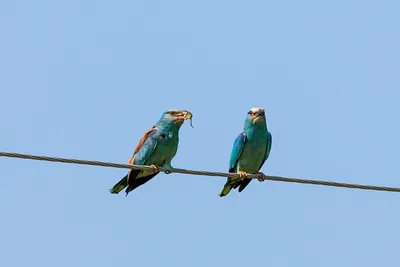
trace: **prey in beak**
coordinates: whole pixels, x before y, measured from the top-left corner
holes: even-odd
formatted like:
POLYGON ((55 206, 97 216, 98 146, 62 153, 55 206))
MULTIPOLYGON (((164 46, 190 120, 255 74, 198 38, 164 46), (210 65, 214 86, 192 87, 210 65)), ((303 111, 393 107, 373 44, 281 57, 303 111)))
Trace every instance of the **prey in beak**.
POLYGON ((184 120, 190 120, 190 125, 193 129, 194 128, 192 124, 193 113, 192 115, 192 113, 188 111, 184 111, 184 120))

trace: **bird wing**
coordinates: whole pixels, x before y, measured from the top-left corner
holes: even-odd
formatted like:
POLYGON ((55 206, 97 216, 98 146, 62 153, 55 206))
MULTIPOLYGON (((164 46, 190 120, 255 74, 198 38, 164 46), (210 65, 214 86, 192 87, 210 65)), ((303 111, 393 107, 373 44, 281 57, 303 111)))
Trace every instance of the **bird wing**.
MULTIPOLYGON (((152 153, 155 149, 156 145, 157 145, 155 140, 150 140, 152 135, 156 132, 156 127, 154 126, 150 130, 146 132, 139 142, 135 149, 132 157, 128 160, 128 164, 139 164, 147 159, 152 153)), ((137 170, 129 169, 128 174, 125 176, 117 183, 110 189, 110 193, 117 194, 127 186, 130 179, 131 186, 130 191, 137 185, 132 186, 132 183, 141 171, 142 170, 137 170)), ((151 177, 146 177, 142 180, 137 182, 138 185, 142 184, 150 179, 158 173, 154 173, 151 177)))
POLYGON ((263 160, 259 168, 257 169, 260 170, 263 165, 268 158, 271 150, 272 144, 272 136, 270 132, 267 132, 267 145, 263 160))
MULTIPOLYGON (((246 141, 246 137, 244 132, 243 132, 239 134, 235 140, 231 153, 229 165, 229 172, 231 173, 235 173, 237 168, 237 164, 243 149, 244 145, 246 141)), ((224 186, 219 195, 222 197, 228 195, 232 188, 236 188, 240 185, 242 181, 228 177, 226 182, 224 186)))
MULTIPOLYGON (((154 125, 153 128, 144 134, 144 135, 135 149, 134 154, 129 161, 130 164, 145 165, 146 162, 154 152, 157 146, 157 140, 153 137, 157 131, 157 129, 154 125)), ((128 173, 127 178, 127 182, 128 186, 126 189, 126 194, 133 190, 137 187, 145 183, 151 179, 160 172, 154 172, 148 175, 144 174, 145 175, 139 178, 138 175, 143 171, 139 170, 135 170, 131 169, 128 173)))
POLYGON ((239 134, 234 143, 230 158, 229 168, 229 172, 236 172, 236 167, 245 143, 246 141, 246 137, 244 132, 240 133, 242 134, 239 134))
POLYGON ((156 132, 157 132, 157 129, 154 125, 151 130, 147 131, 141 139, 135 149, 133 155, 129 161, 130 164, 136 164, 141 165, 145 164, 146 160, 151 156, 155 149, 157 145, 157 140, 153 137, 156 132))
POLYGON ((153 126, 150 130, 146 132, 137 145, 134 151, 134 153, 130 159, 128 160, 128 164, 134 164, 136 152, 137 154, 151 133, 152 134, 155 130, 156 132, 156 126, 153 126))

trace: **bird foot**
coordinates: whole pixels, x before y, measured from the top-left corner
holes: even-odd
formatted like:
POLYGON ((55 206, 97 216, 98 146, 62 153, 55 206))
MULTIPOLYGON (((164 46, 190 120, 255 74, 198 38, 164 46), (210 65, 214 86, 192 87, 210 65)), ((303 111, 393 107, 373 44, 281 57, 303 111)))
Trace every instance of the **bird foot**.
POLYGON ((238 173, 240 177, 240 178, 243 182, 246 177, 247 179, 248 174, 247 173, 242 171, 238 171, 238 173))
POLYGON ((160 170, 159 169, 158 167, 154 165, 150 165, 150 167, 152 167, 155 172, 160 170))
POLYGON ((266 175, 265 174, 261 172, 257 172, 258 177, 259 175, 258 181, 262 182, 266 180, 266 175))
POLYGON ((163 165, 164 171, 165 174, 169 174, 172 173, 173 168, 170 163, 166 163, 163 165))

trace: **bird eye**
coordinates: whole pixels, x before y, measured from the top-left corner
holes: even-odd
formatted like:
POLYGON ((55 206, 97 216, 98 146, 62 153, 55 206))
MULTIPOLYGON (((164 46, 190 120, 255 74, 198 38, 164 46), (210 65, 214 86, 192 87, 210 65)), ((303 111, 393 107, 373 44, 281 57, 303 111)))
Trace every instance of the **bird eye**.
POLYGON ((248 114, 251 115, 254 113, 251 111, 249 111, 248 114))

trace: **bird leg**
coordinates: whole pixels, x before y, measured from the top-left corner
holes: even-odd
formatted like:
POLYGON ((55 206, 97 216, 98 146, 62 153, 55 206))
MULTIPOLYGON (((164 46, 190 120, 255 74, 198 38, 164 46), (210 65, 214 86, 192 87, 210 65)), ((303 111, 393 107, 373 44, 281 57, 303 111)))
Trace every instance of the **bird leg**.
POLYGON ((247 179, 248 174, 247 173, 242 171, 238 171, 238 173, 240 177, 240 178, 243 182, 246 177, 247 179))
POLYGON ((265 181, 266 177, 266 175, 265 174, 261 172, 257 172, 258 177, 259 175, 258 181, 262 182, 265 181))

